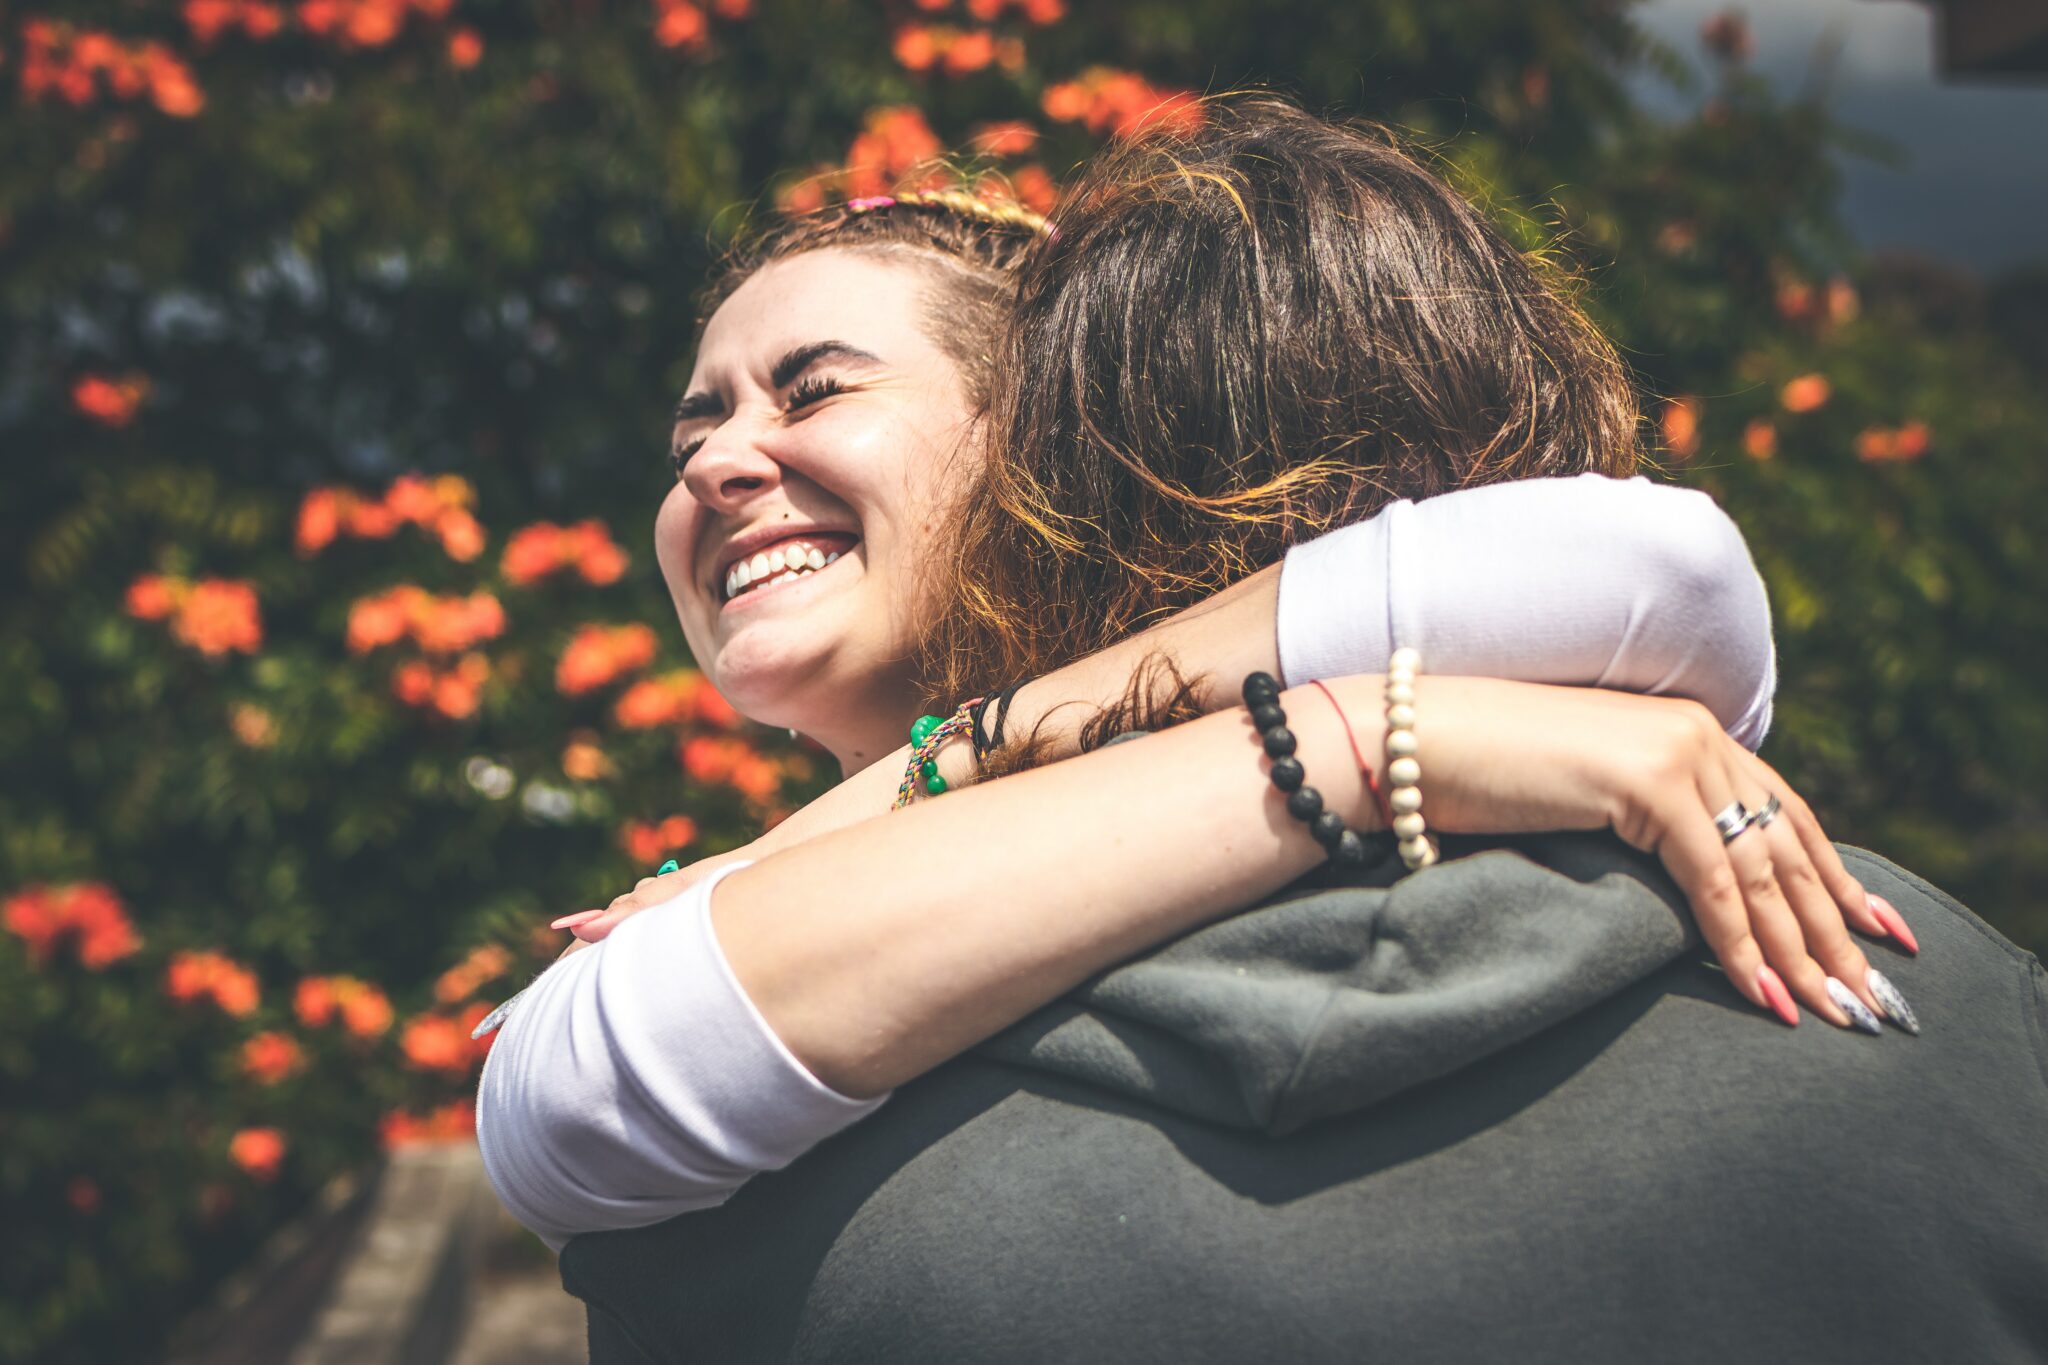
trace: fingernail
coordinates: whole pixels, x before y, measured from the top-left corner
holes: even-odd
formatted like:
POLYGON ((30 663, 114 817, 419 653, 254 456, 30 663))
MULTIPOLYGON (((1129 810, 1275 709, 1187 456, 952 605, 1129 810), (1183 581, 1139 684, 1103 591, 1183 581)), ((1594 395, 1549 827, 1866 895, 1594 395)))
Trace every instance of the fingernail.
POLYGON ((1882 1024, 1874 1013, 1840 980, 1831 976, 1826 979, 1826 991, 1830 1000, 1847 1015, 1854 1028, 1867 1034, 1878 1035, 1882 1034, 1882 1024))
POLYGON ((604 909, 592 909, 563 916, 551 922, 549 926, 553 930, 572 929, 607 913, 604 909))
POLYGON ((1874 968, 1869 971, 1867 979, 1872 992, 1892 1022, 1910 1034, 1918 1036, 1921 1031, 1915 1013, 1898 989, 1880 972, 1874 968))
POLYGON ((1780 977, 1767 963, 1759 967, 1757 974, 1757 985, 1772 1010, 1787 1026, 1796 1027, 1799 1021, 1798 1011, 1787 988, 1780 977))
POLYGON ((1919 951, 1917 941, 1901 915, 1887 900, 1874 894, 1867 893, 1869 907, 1892 936, 1896 939, 1910 952, 1915 954, 1919 951))

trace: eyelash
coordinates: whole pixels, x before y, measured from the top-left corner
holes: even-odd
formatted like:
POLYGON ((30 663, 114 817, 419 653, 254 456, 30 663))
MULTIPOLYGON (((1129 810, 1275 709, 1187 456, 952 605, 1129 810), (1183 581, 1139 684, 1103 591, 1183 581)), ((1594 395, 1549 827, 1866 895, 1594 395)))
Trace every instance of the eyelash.
MULTIPOLYGON (((791 388, 785 409, 785 413, 795 413, 824 399, 845 392, 845 386, 838 380, 828 377, 806 377, 791 388)), ((679 479, 687 462, 702 446, 706 438, 700 437, 682 447, 672 450, 669 461, 675 474, 679 479)))

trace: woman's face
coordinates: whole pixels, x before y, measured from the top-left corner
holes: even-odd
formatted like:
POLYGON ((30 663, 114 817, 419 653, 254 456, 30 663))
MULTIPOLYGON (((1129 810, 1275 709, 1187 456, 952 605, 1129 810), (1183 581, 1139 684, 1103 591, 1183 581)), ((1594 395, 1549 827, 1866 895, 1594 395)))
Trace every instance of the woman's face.
POLYGON ((956 452, 974 453, 978 429, 957 368, 926 334, 929 274, 915 264, 869 253, 826 249, 786 258, 757 271, 716 311, 705 331, 672 437, 679 479, 659 511, 655 533, 658 558, 694 656, 728 700, 753 719, 806 732, 833 750, 850 771, 899 746, 915 706, 907 661, 922 572, 950 512, 948 471, 956 452))

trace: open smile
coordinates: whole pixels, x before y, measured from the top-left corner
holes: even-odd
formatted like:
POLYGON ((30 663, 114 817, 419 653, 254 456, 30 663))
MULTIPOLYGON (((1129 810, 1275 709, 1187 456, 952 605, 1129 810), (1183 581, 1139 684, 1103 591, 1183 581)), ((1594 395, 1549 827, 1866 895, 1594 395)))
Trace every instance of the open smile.
POLYGON ((766 588, 794 583, 824 570, 859 543, 859 537, 837 532, 814 532, 791 535, 736 558, 727 565, 719 585, 721 606, 766 588))

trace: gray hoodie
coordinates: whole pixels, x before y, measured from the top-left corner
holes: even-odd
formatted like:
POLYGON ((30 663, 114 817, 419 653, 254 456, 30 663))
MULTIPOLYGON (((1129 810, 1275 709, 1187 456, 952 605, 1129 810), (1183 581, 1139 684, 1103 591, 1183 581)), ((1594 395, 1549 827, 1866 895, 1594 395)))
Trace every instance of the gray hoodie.
POLYGON ((1744 1003, 1696 949, 1678 895, 1655 864, 1603 836, 1551 836, 1466 851, 1412 878, 1387 857, 1345 886, 1309 884, 1119 968, 898 1093, 884 1109, 780 1172, 755 1178, 722 1207, 639 1230, 578 1236, 562 1255, 563 1283, 589 1304, 594 1365, 727 1361, 1535 1361, 2048 1362, 2048 992, 2040 965, 1938 890, 1869 853, 1845 848, 1851 870, 1913 923, 1922 954, 1868 950, 1919 1011, 1925 1034, 1864 1037, 1810 1019, 1791 1031, 1744 1003))

